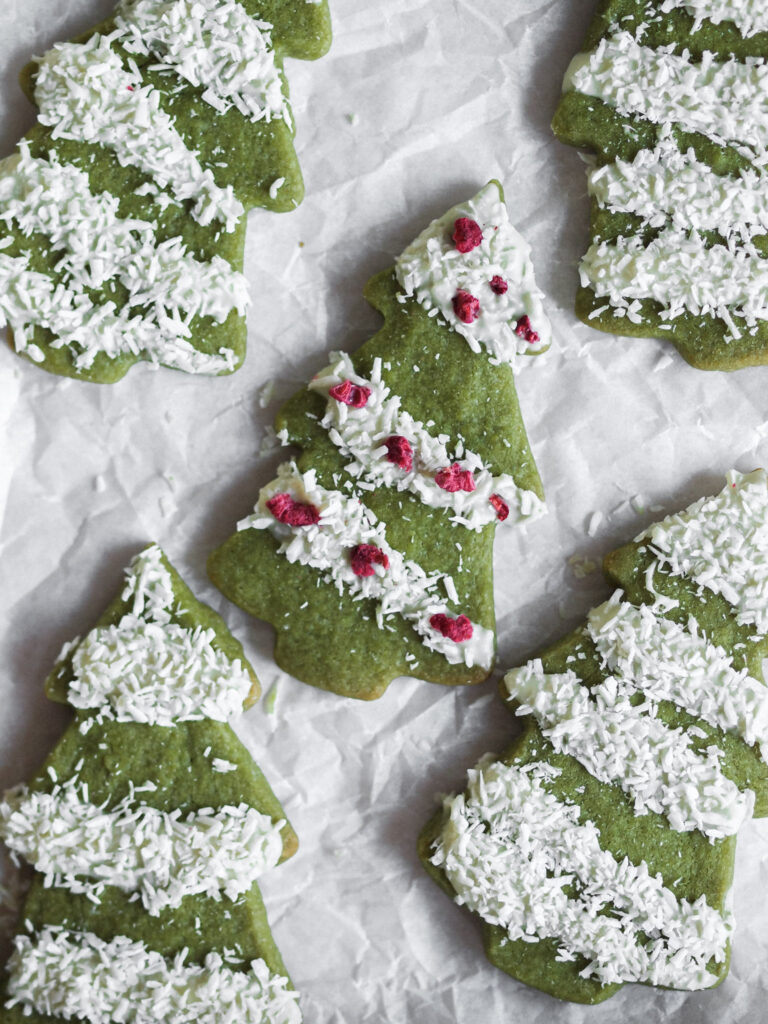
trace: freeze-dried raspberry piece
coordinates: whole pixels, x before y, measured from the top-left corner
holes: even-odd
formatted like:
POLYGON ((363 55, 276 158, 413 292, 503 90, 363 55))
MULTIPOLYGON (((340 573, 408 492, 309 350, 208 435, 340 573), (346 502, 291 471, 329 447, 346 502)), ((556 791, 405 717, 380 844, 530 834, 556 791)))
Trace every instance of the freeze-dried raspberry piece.
POLYGON ((497 519, 502 522, 508 518, 510 510, 508 504, 497 494, 492 494, 489 500, 491 504, 496 511, 497 519))
POLYGON ((457 250, 462 253, 468 253, 480 245, 483 239, 483 234, 478 222, 466 217, 462 217, 455 220, 452 238, 457 250))
POLYGON ((413 464, 413 449, 409 441, 404 437, 400 435, 392 435, 383 442, 388 452, 386 457, 388 461, 393 463, 407 472, 411 471, 413 464))
POLYGON ((454 311, 458 319, 467 324, 473 323, 480 315, 480 305, 479 300, 468 292, 460 289, 453 298, 452 302, 454 311))
POLYGON ((389 568, 389 559, 386 553, 376 546, 369 544, 359 544, 350 551, 350 564, 355 575, 364 577, 373 576, 375 572, 374 565, 381 565, 385 570, 389 568))
POLYGON ((443 613, 434 614, 430 619, 430 625, 445 637, 456 642, 462 642, 471 639, 473 634, 473 627, 469 618, 465 615, 461 614, 455 619, 443 613))
POLYGON ((329 389, 329 395, 336 400, 353 408, 361 408, 366 405, 371 394, 371 389, 363 385, 357 385, 348 380, 345 380, 329 389))
POLYGON ((278 493, 266 502, 267 508, 275 517, 280 522, 290 526, 304 526, 317 524, 320 519, 320 511, 312 504, 298 502, 287 493, 278 493))
POLYGON ((520 337, 524 338, 528 343, 537 343, 540 339, 539 335, 532 327, 530 319, 527 315, 523 315, 517 322, 515 329, 515 334, 520 337))
POLYGON ((453 463, 451 466, 438 470, 435 476, 435 482, 442 489, 451 493, 459 491, 471 492, 475 490, 476 486, 472 472, 468 470, 462 470, 459 463, 453 463))
POLYGON ((498 295, 504 295, 508 290, 508 284, 506 280, 499 275, 494 275, 489 283, 492 291, 498 295))

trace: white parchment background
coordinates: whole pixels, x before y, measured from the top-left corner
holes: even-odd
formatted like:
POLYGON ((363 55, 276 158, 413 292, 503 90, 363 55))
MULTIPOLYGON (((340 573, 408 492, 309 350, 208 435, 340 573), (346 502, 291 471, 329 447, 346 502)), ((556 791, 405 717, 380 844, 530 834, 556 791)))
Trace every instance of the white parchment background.
MULTIPOLYGON (((253 298, 247 363, 235 376, 211 381, 138 366, 118 386, 95 386, 51 377, 0 347, 0 786, 10 785, 32 774, 63 728, 67 712, 46 703, 40 684, 63 642, 89 627, 118 587, 123 566, 142 544, 157 539, 198 595, 223 611, 259 671, 265 691, 278 688, 272 715, 259 706, 246 715, 241 730, 301 836, 300 854, 262 881, 275 934, 302 999, 307 1024, 463 1024, 763 1021, 768 943, 768 824, 752 823, 741 837, 734 894, 738 921, 731 976, 719 990, 687 996, 631 986, 597 1009, 561 1005, 499 973, 484 960, 477 925, 426 878, 415 855, 416 834, 434 809, 435 793, 461 787, 465 769, 486 751, 502 749, 515 728, 490 682, 476 689, 450 690, 403 678, 374 704, 357 703, 314 690, 281 674, 271 659, 272 631, 226 603, 205 578, 205 557, 247 512, 280 457, 262 451, 275 410, 320 366, 330 348, 356 348, 377 328, 377 318, 360 297, 365 279, 386 266, 428 222, 496 176, 505 183, 512 220, 530 240, 556 334, 556 350, 519 375, 520 400, 549 501, 549 516, 526 530, 499 529, 496 550, 500 667, 510 667, 572 626, 609 591, 598 572, 579 580, 567 559, 600 556, 655 518, 721 486, 724 471, 768 463, 768 367, 727 374, 693 371, 663 342, 610 338, 577 323, 572 312, 577 260, 588 238, 585 179, 578 155, 555 141, 549 129, 564 70, 592 15, 593 0, 332 0, 335 40, 330 56, 316 63, 287 62, 308 197, 294 214, 251 214, 247 268, 253 298)), ((7 0, 0 9, 0 155, 8 154, 34 117, 15 80, 28 56, 85 28, 111 11, 111 0, 7 0)))

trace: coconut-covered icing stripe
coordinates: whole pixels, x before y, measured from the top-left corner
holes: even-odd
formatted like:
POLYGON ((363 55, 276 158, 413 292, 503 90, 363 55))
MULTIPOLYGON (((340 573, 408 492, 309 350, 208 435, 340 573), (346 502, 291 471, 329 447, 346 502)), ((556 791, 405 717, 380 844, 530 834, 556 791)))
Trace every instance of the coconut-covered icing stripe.
POLYGON ((443 590, 451 602, 458 599, 451 577, 438 573, 428 574, 414 561, 406 558, 387 543, 384 524, 359 499, 317 485, 315 469, 301 474, 294 463, 285 463, 279 469, 277 478, 261 490, 254 514, 240 521, 237 529, 267 529, 280 543, 278 551, 291 562, 298 562, 323 572, 327 580, 356 599, 371 599, 377 602, 376 617, 381 629, 387 619, 397 614, 412 624, 426 647, 440 653, 451 663, 490 668, 493 660, 494 642, 493 632, 462 615, 454 619, 448 603, 438 591, 443 590), (362 571, 355 554, 365 551, 367 564, 362 571), (459 623, 459 631, 454 630, 450 623, 459 623))
POLYGON ((288 978, 272 973, 262 959, 252 960, 245 971, 227 967, 219 953, 208 953, 203 965, 186 964, 187 950, 182 951, 171 961, 122 935, 107 942, 93 934, 46 927, 30 936, 17 935, 8 965, 7 1007, 59 1017, 83 1019, 92 1024, 157 1024, 158 1020, 175 1024, 220 1024, 237 1021, 252 1024, 301 1024, 297 993, 289 989, 288 978))
POLYGON ((659 10, 664 14, 676 9, 683 9, 694 17, 693 31, 697 31, 706 20, 716 24, 726 21, 733 22, 739 30, 743 37, 747 38, 759 32, 768 31, 768 10, 763 0, 662 0, 659 10))
POLYGON ((718 495, 701 499, 682 512, 672 515, 653 525, 636 539, 646 542, 663 569, 675 576, 685 575, 701 587, 723 596, 734 608, 738 623, 754 627, 761 634, 768 633, 768 477, 763 469, 747 474, 732 471, 727 476, 727 485, 718 495))
MULTIPOLYGON (((52 348, 70 347, 75 352, 73 363, 77 370, 87 370, 100 353, 112 358, 128 353, 142 356, 149 361, 192 373, 216 374, 234 370, 237 360, 233 350, 223 347, 215 355, 199 351, 189 341, 191 330, 182 305, 165 307, 167 299, 181 303, 182 295, 190 293, 190 281, 184 278, 184 265, 176 266, 172 257, 165 267, 155 267, 158 275, 164 271, 166 287, 173 290, 163 294, 161 278, 156 275, 154 283, 155 305, 145 316, 132 315, 128 305, 118 312, 113 301, 96 305, 81 287, 53 282, 48 275, 30 269, 26 258, 0 254, 0 326, 9 326, 13 330, 15 348, 39 363, 45 355, 32 339, 31 328, 39 327, 53 332, 52 348)), ((217 273, 217 269, 210 264, 198 264, 204 271, 199 275, 198 286, 217 273)), ((150 296, 141 294, 142 280, 136 277, 134 301, 149 300, 150 296)))
POLYGON ((658 617, 648 605, 635 606, 622 599, 620 590, 611 599, 590 612, 588 618, 588 631, 608 670, 618 678, 621 686, 631 693, 633 689, 653 701, 668 700, 717 728, 739 735, 749 745, 759 744, 764 760, 768 754, 768 688, 750 676, 746 669, 737 670, 725 649, 708 642, 698 631, 694 620, 687 629, 668 619, 658 617))
POLYGON ((234 308, 242 315, 248 302, 247 281, 223 259, 215 255, 210 262, 201 262, 188 253, 180 237, 158 242, 152 224, 135 218, 122 219, 118 216, 119 198, 108 192, 92 193, 87 174, 74 165, 61 163, 55 151, 47 158, 31 157, 28 144, 22 141, 19 152, 0 164, 0 220, 17 225, 25 235, 46 234, 51 250, 65 254, 56 264, 57 273, 73 288, 98 288, 115 278, 128 290, 126 307, 149 306, 160 323, 168 319, 188 321, 191 317, 208 316, 221 324, 234 308))
POLYGON ((493 925, 504 928, 510 939, 536 943, 544 938, 557 941, 559 961, 585 957, 590 962, 581 974, 604 983, 642 982, 688 990, 710 987, 718 978, 707 970, 710 959, 722 964, 733 927, 731 916, 718 913, 702 896, 693 903, 678 899, 659 875, 651 876, 644 860, 638 865, 618 860, 600 845, 600 832, 591 820, 580 821, 580 807, 564 802, 545 788, 560 772, 544 762, 522 766, 483 762, 470 772, 467 793, 445 799, 447 819, 435 847, 433 862, 444 870, 461 903, 493 925))
POLYGON ((758 257, 754 249, 720 244, 710 246, 695 232, 688 233, 672 227, 661 231, 647 246, 640 236, 620 237, 614 242, 601 241, 592 244, 580 264, 581 285, 593 289, 597 297, 605 297, 614 308, 632 322, 641 323, 640 304, 643 299, 652 299, 662 307, 660 317, 670 322, 684 313, 722 318, 734 338, 742 334, 732 317, 737 314, 751 327, 768 317, 768 260, 758 257))
POLYGON ((451 521, 476 531, 499 518, 498 504, 490 500, 497 494, 507 509, 505 520, 512 523, 534 518, 543 513, 545 505, 534 492, 519 488, 511 474, 494 476, 478 454, 466 449, 460 441, 451 454, 448 448, 451 438, 447 435, 432 435, 423 422, 414 419, 402 406, 402 398, 393 394, 382 378, 382 360, 375 358, 370 378, 364 378, 356 373, 351 358, 345 353, 333 353, 333 362, 313 378, 308 388, 328 397, 327 409, 321 423, 328 430, 330 439, 350 461, 345 468, 351 476, 414 493, 428 506, 452 510, 451 521), (453 465, 471 476, 472 490, 448 490, 439 484, 439 472, 453 465), (348 404, 329 393, 347 380, 367 392, 364 404, 348 404), (392 437, 405 439, 409 449, 409 459, 394 460, 385 443, 392 437))
POLYGON ((252 686, 252 678, 239 660, 232 660, 212 645, 216 635, 212 629, 186 629, 175 623, 160 625, 126 616, 116 625, 95 628, 77 645, 72 658, 73 677, 69 685, 68 702, 78 709, 98 709, 103 717, 121 722, 134 721, 169 727, 177 722, 209 719, 225 722, 240 712, 252 686))
POLYGON ((742 62, 735 59, 719 62, 711 52, 704 52, 700 62, 692 62, 686 50, 680 55, 674 53, 675 44, 656 49, 641 45, 629 31, 619 31, 602 39, 594 51, 576 55, 566 73, 564 87, 595 97, 616 108, 621 114, 641 116, 659 124, 675 123, 684 130, 701 133, 715 141, 742 144, 760 156, 768 147, 768 65, 759 57, 742 62))
POLYGON ((432 315, 438 315, 466 340, 475 353, 485 349, 495 363, 514 363, 516 355, 542 351, 551 345, 551 328, 543 308, 543 296, 535 282, 528 244, 511 225, 497 183, 491 182, 470 200, 453 208, 444 216, 432 222, 396 261, 396 277, 406 296, 413 296, 432 315), (456 234, 460 220, 474 225, 469 234, 456 234))
POLYGON ((682 832, 698 829, 712 839, 734 834, 751 814, 755 799, 752 791, 743 792, 721 772, 721 751, 713 744, 701 753, 692 748, 691 737, 683 728, 671 728, 655 717, 653 703, 631 703, 636 691, 612 677, 589 689, 571 669, 564 673, 546 673, 538 658, 504 676, 510 698, 520 703, 516 715, 534 715, 544 735, 557 751, 573 756, 599 781, 619 785, 633 800, 636 815, 652 812, 665 815, 672 829, 682 832))
POLYGON ((110 38, 96 33, 84 43, 59 43, 41 58, 35 80, 35 96, 41 123, 51 128, 53 137, 100 145, 110 148, 122 165, 134 166, 153 178, 159 188, 168 188, 178 202, 191 201, 191 213, 203 226, 214 220, 221 221, 228 231, 233 230, 244 210, 230 186, 222 188, 216 184, 211 169, 202 167, 196 154, 188 148, 170 116, 161 108, 159 91, 143 82, 138 68, 132 60, 127 68, 110 45, 110 38))
POLYGON ((282 824, 246 804, 228 805, 183 814, 178 808, 168 814, 141 803, 135 793, 108 809, 88 801, 87 789, 73 779, 49 793, 29 791, 23 786, 6 793, 0 805, 0 836, 10 849, 20 855, 44 876, 45 884, 88 895, 97 902, 104 886, 114 886, 126 892, 136 892, 149 914, 155 916, 166 908, 178 908, 185 897, 199 893, 218 901, 223 893, 232 902, 249 889, 260 874, 278 863, 283 845, 280 830, 282 824))
POLYGON ((234 0, 122 0, 116 21, 120 44, 131 53, 156 57, 151 67, 172 71, 194 86, 203 88, 202 99, 221 113, 234 106, 251 121, 269 120, 285 116, 286 105, 271 43, 271 24, 251 17, 242 5, 234 0))
POLYGON ((666 137, 653 149, 641 149, 632 161, 618 159, 613 163, 589 169, 588 189, 599 205, 612 211, 636 214, 651 228, 664 227, 670 220, 676 228, 703 231, 715 230, 726 238, 745 239, 768 230, 768 173, 751 169, 741 171, 738 176, 716 174, 709 166, 698 160, 692 149, 682 153, 671 138, 666 137))

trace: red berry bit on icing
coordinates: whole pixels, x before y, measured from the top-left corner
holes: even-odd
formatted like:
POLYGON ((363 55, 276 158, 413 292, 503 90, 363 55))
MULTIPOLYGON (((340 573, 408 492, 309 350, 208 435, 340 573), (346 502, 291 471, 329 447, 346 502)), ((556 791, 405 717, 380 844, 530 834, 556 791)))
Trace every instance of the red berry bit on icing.
POLYGON ((480 304, 478 299, 465 290, 459 290, 453 298, 453 309, 458 319, 467 324, 474 322, 480 315, 480 304))
POLYGON ((386 458, 389 462, 393 463, 407 472, 412 471, 413 461, 413 449, 409 441, 404 437, 400 435, 392 435, 384 441, 387 452, 386 458))
POLYGON ((473 627, 469 618, 463 614, 454 619, 447 615, 442 613, 434 614, 430 619, 430 625, 445 637, 455 642, 462 642, 471 639, 473 635, 473 627))
POLYGON ((389 568, 389 558, 381 549, 374 545, 368 544, 360 544, 352 549, 350 555, 350 564, 355 575, 362 577, 373 576, 375 572, 374 565, 381 565, 385 570, 389 568))
POLYGON ((510 511, 508 504, 497 494, 492 494, 489 500, 496 512, 497 519, 502 522, 508 518, 510 511))
POLYGON ((361 385, 357 385, 348 380, 345 380, 329 389, 329 396, 341 403, 347 405, 353 408, 361 408, 366 405, 371 394, 371 388, 361 385))
POLYGON ((451 236, 457 250, 462 253, 468 253, 480 245, 483 239, 483 233, 478 223, 470 218, 462 217, 455 221, 453 234, 451 236))
POLYGON ((508 290, 508 284, 506 280, 499 275, 494 275, 489 283, 492 291, 498 295, 504 295, 508 290))
POLYGON ((451 466, 438 470, 435 476, 435 481, 438 487, 451 493, 460 491, 471 492, 475 490, 476 486, 472 472, 468 470, 462 470, 459 463, 453 463, 451 466))
POLYGON ((528 342, 534 344, 540 340, 540 336, 532 327, 530 319, 527 315, 523 315, 517 322, 515 329, 515 334, 520 337, 524 338, 528 342))
POLYGON ((298 502, 287 493, 278 493, 266 502, 267 508, 275 517, 280 522, 293 527, 314 525, 320 521, 320 511, 312 504, 298 502))

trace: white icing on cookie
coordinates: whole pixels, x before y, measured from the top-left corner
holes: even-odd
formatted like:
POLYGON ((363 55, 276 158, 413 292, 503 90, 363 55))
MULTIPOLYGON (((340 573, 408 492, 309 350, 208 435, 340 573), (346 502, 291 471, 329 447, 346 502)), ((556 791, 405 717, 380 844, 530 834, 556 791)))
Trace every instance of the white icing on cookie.
POLYGON ((470 200, 451 209, 442 217, 432 222, 396 261, 396 277, 406 296, 414 296, 425 309, 438 315, 455 331, 463 336, 473 351, 478 353, 485 349, 495 363, 514 363, 516 355, 536 353, 551 345, 551 327, 544 312, 543 295, 535 283, 529 245, 511 225, 497 183, 491 182, 470 200), (451 238, 455 221, 464 217, 474 220, 482 230, 482 242, 468 253, 460 253, 451 238), (459 290, 466 291, 480 301, 480 315, 472 324, 463 323, 454 312, 453 299, 459 290), (515 333, 516 324, 526 314, 540 339, 532 344, 515 333), (509 289, 503 294, 495 294, 489 283, 497 275, 507 283, 509 289))
POLYGON ((659 874, 651 877, 646 863, 621 862, 601 847, 599 829, 589 820, 580 821, 580 809, 548 792, 545 784, 557 776, 557 770, 545 763, 522 766, 483 762, 470 773, 467 793, 445 800, 447 818, 431 861, 444 870, 457 894, 457 900, 489 923, 504 928, 510 939, 534 942, 551 937, 558 943, 558 961, 585 957, 590 963, 581 974, 606 984, 636 981, 689 990, 710 987, 718 980, 708 969, 709 960, 724 963, 733 926, 730 914, 721 915, 701 897, 693 903, 678 899, 659 874), (575 885, 576 894, 567 896, 565 890, 575 885))
POLYGON ((152 69, 169 70, 194 86, 203 88, 202 99, 222 114, 233 106, 252 122, 284 117, 286 105, 271 43, 271 25, 250 16, 242 5, 234 0, 121 0, 116 21, 120 44, 133 54, 150 55, 159 59, 150 65, 152 69))
POLYGON ((542 732, 556 750, 576 758, 599 781, 619 785, 633 800, 636 815, 652 812, 665 815, 672 829, 679 831, 698 829, 711 839, 735 834, 752 812, 755 794, 750 790, 741 793, 735 783, 724 776, 721 766, 722 751, 713 744, 701 753, 693 748, 690 735, 681 727, 670 727, 654 716, 655 705, 651 702, 632 703, 637 690, 612 676, 589 689, 571 669, 564 673, 547 673, 538 658, 504 676, 510 698, 520 703, 516 715, 534 715, 542 732))
POLYGON ((701 499, 682 512, 672 515, 649 528, 636 539, 646 542, 664 569, 675 576, 685 575, 699 586, 722 596, 733 606, 738 623, 754 627, 761 634, 768 634, 768 477, 763 469, 747 474, 733 471, 727 475, 727 486, 716 496, 701 499))
POLYGON ((694 17, 693 31, 697 31, 706 20, 716 25, 727 20, 733 22, 739 30, 743 37, 747 38, 760 32, 768 31, 768 11, 763 0, 662 0, 659 9, 664 14, 676 9, 683 9, 694 17))
POLYGON ((623 115, 638 115, 658 124, 676 123, 684 130, 701 133, 718 142, 736 143, 748 147, 755 154, 765 156, 768 145, 768 66, 762 58, 751 58, 743 62, 737 60, 717 61, 711 52, 705 52, 700 62, 692 62, 687 51, 680 55, 673 52, 674 44, 656 49, 642 45, 627 31, 619 31, 602 39, 594 51, 576 55, 566 73, 564 87, 595 97, 614 107, 623 115))
POLYGON ((697 159, 693 151, 681 152, 671 138, 666 137, 653 150, 641 149, 632 162, 619 159, 612 163, 588 170, 588 190, 600 206, 615 212, 636 214, 651 228, 665 227, 670 221, 674 227, 685 230, 716 231, 725 237, 746 240, 759 233, 768 232, 768 172, 751 169, 743 171, 736 176, 716 174, 710 167, 697 159))
POLYGON ((262 959, 252 960, 245 971, 226 967, 220 953, 208 953, 203 964, 184 964, 188 953, 184 950, 168 961, 141 943, 119 935, 107 943, 92 933, 75 932, 46 926, 32 936, 20 935, 14 939, 15 950, 8 963, 8 1007, 20 1006, 25 1011, 67 1018, 81 1018, 92 1024, 155 1024, 159 1021, 172 1021, 176 1024, 219 1024, 226 1020, 272 1024, 301 1024, 297 993, 288 988, 288 978, 272 973, 262 959))
POLYGON ((402 398, 392 393, 383 380, 381 359, 375 359, 370 379, 356 374, 351 358, 346 353, 332 353, 333 363, 318 374, 309 384, 309 389, 328 397, 327 409, 321 423, 328 430, 330 439, 350 461, 345 468, 351 476, 416 494, 425 505, 452 510, 451 521, 476 531, 497 520, 497 512, 490 500, 495 493, 509 506, 510 514, 505 522, 514 523, 538 517, 546 507, 536 493, 518 487, 513 477, 507 474, 494 477, 480 456, 458 444, 450 453, 447 446, 452 441, 448 435, 432 435, 422 421, 415 420, 402 406, 402 398), (475 490, 450 492, 438 486, 435 480, 435 472, 455 463, 473 474, 475 490), (371 393, 364 407, 354 408, 328 395, 329 389, 346 380, 370 389, 371 393), (393 435, 405 437, 413 449, 413 466, 407 471, 389 460, 384 442, 393 435))
POLYGON ((66 645, 59 658, 70 655, 73 677, 69 683, 68 702, 78 709, 96 709, 103 718, 126 722, 133 721, 169 727, 180 721, 212 720, 225 722, 240 712, 254 682, 240 659, 231 659, 215 646, 215 631, 198 625, 188 629, 171 620, 171 612, 178 610, 170 574, 163 564, 161 551, 155 544, 132 560, 121 599, 132 604, 132 610, 122 616, 118 624, 94 627, 81 641, 66 645))
POLYGON ((490 668, 493 661, 494 645, 493 631, 473 622, 471 638, 460 643, 446 638, 431 625, 430 620, 435 614, 457 615, 438 592, 440 586, 453 601, 457 600, 454 582, 443 573, 428 574, 414 561, 406 558, 387 543, 385 525, 356 497, 319 487, 314 469, 301 474, 294 463, 285 463, 279 469, 277 478, 261 490, 255 513, 238 523, 238 529, 266 529, 280 542, 278 550, 289 561, 307 565, 323 573, 326 580, 356 599, 371 599, 377 602, 376 617, 379 628, 386 628, 386 620, 397 614, 411 623, 425 646, 440 653, 449 663, 490 668), (294 501, 311 505, 321 513, 317 524, 295 527, 279 522, 266 503, 277 494, 288 494, 294 501), (371 545, 385 552, 390 566, 375 565, 373 576, 355 575, 350 563, 350 551, 360 544, 371 545))
MULTIPOLYGON (((80 372, 89 369, 99 353, 111 358, 130 353, 158 364, 192 373, 215 374, 231 371, 236 367, 237 357, 233 350, 223 347, 215 355, 199 351, 189 342, 190 326, 182 317, 173 318, 172 309, 165 309, 162 297, 147 316, 131 315, 128 306, 117 312, 113 302, 94 304, 81 288, 57 284, 46 274, 31 270, 25 257, 11 257, 0 254, 0 326, 8 326, 13 330, 15 350, 28 354, 34 361, 41 362, 45 355, 33 341, 32 328, 39 327, 51 331, 54 336, 49 343, 53 349, 68 347, 74 352, 73 364, 80 372)), ((178 281, 178 290, 167 297, 179 302, 190 282, 178 281)), ((169 283, 182 269, 171 265, 167 268, 169 283)))
POLYGON ((140 72, 132 61, 127 69, 110 45, 110 38, 95 34, 84 43, 59 43, 41 58, 35 80, 35 96, 41 123, 51 128, 53 137, 100 145, 112 149, 120 164, 134 166, 153 178, 156 186, 168 188, 177 202, 191 201, 193 215, 203 226, 217 219, 231 232, 244 211, 231 186, 218 187, 210 169, 202 167, 196 153, 188 148, 170 116, 161 108, 159 91, 143 83, 140 72))
POLYGON ((181 811, 163 812, 141 803, 134 793, 109 809, 89 802, 86 787, 72 779, 48 793, 30 791, 24 786, 6 793, 0 805, 0 836, 11 850, 20 855, 44 876, 45 886, 63 886, 98 902, 104 886, 114 886, 125 892, 136 892, 152 917, 167 908, 178 908, 185 897, 199 893, 217 901, 223 895, 233 901, 249 890, 261 873, 277 864, 282 853, 281 822, 273 822, 270 817, 245 804, 220 806, 182 815, 181 811))
POLYGON ((708 247, 696 231, 690 233, 671 227, 661 231, 647 246, 639 236, 620 237, 614 242, 600 241, 592 244, 580 264, 581 286, 592 288, 598 298, 605 297, 614 309, 633 323, 643 323, 640 307, 641 300, 652 299, 662 307, 659 314, 663 321, 673 321, 684 313, 721 318, 735 339, 743 332, 733 319, 733 314, 742 317, 750 328, 768 317, 768 260, 759 257, 753 248, 719 244, 708 247))
POLYGON ((588 631, 608 671, 617 677, 622 688, 628 692, 642 692, 646 699, 654 701, 670 701, 713 726, 739 736, 749 745, 759 744, 763 760, 768 754, 768 688, 750 676, 746 669, 737 670, 725 649, 708 642, 699 632, 696 622, 692 619, 687 630, 675 622, 656 615, 648 605, 635 606, 622 599, 622 592, 617 590, 612 599, 589 612, 588 631))

